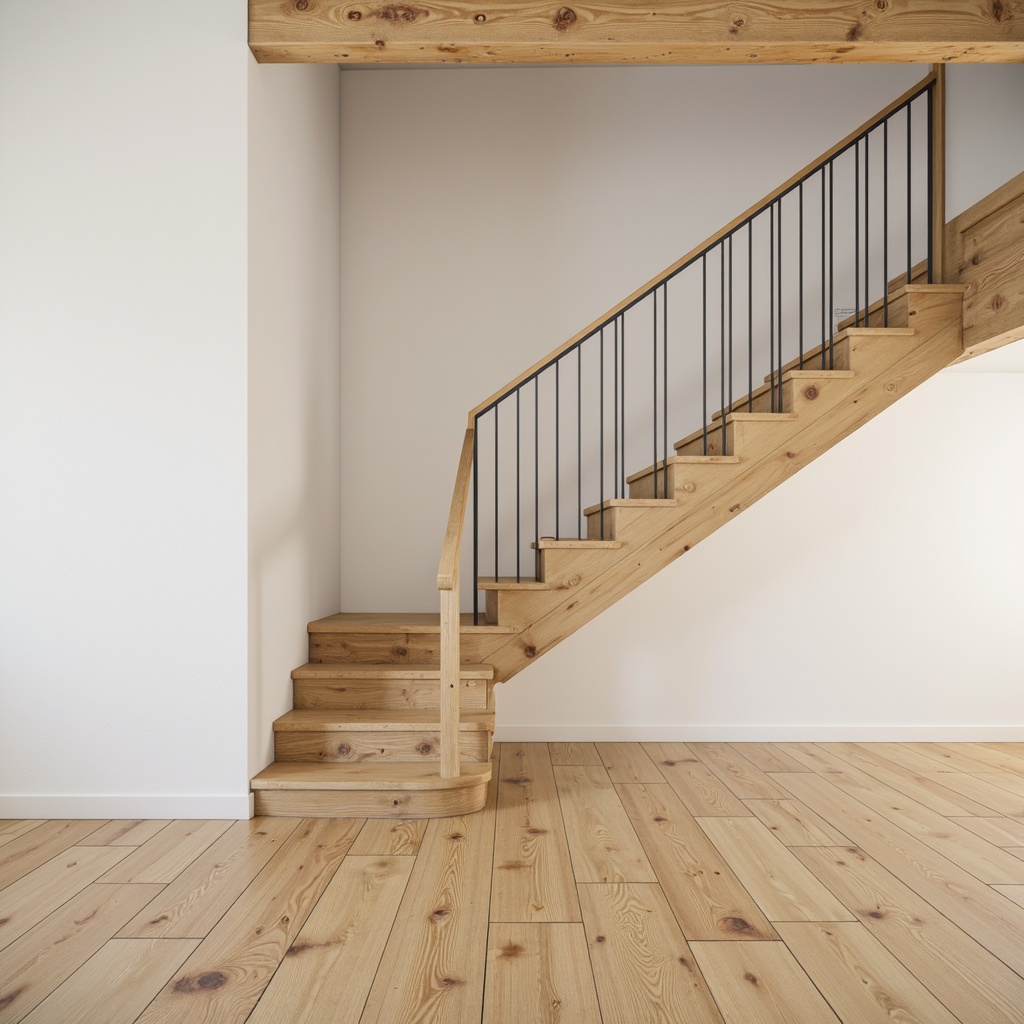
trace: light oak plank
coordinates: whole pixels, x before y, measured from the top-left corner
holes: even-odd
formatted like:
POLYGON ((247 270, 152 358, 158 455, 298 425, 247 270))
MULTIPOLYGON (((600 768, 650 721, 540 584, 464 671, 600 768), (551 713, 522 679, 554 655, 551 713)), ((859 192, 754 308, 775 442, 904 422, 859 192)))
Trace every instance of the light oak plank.
POLYGON ((821 778, 809 775, 779 774, 776 779, 813 809, 834 821, 853 842, 1011 967, 1024 974, 1024 911, 1008 904, 988 886, 917 839, 879 818, 877 814, 821 778))
POLYGON ((247 1024, 295 1024, 328 1021, 357 1021, 363 1007, 415 862, 408 856, 380 857, 354 857, 350 854, 342 863, 290 948, 251 1016, 247 1024))
POLYGON ((161 891, 160 895, 118 933, 120 937, 156 938, 161 937, 205 937, 298 826, 297 819, 255 818, 235 823, 161 891))
POLYGON ((0 822, 0 847, 4 846, 16 839, 26 834, 44 823, 44 819, 11 819, 0 822))
POLYGON ((147 820, 113 820, 89 835, 87 841, 77 845, 108 846, 140 846, 155 836, 165 827, 170 824, 170 820, 145 819, 147 820))
POLYGON ((648 783, 659 783, 663 781, 663 777, 646 753, 640 743, 596 743, 598 753, 613 784, 648 783))
POLYGON ((491 896, 490 921, 495 922, 575 922, 581 920, 572 864, 552 769, 545 744, 500 744, 500 768, 498 774, 497 818, 491 896))
POLYGON ((984 782, 1013 794, 1019 798, 1024 798, 1024 776, 1003 771, 1001 772, 975 773, 974 777, 984 782))
POLYGON ((44 821, 36 828, 16 838, 0 849, 0 890, 83 840, 103 825, 105 821, 77 820, 62 820, 44 821))
POLYGON ((65 903, 40 923, 0 953, 0 1024, 14 1024, 36 1006, 103 946, 123 924, 157 893, 159 886, 146 884, 103 885, 93 884, 65 903))
MULTIPOLYGON (((978 746, 1007 759, 1007 766, 1004 770, 1020 772, 1024 770, 1024 742, 982 742, 978 746), (1009 767, 1011 758, 1016 762, 1016 768, 1009 767)), ((1017 178, 1019 193, 1019 200, 1024 204, 1024 171, 1017 178)))
POLYGON ((669 786, 663 783, 651 786, 624 786, 619 791, 620 798, 640 839, 684 934, 687 939, 774 939, 777 935, 766 917, 720 854, 669 786))
POLYGON ((838 1019, 782 942, 736 943, 719 943, 700 942, 691 944, 691 949, 727 1024, 839 1024, 838 1019))
POLYGON ((387 856, 414 855, 418 853, 426 826, 426 819, 402 819, 368 818, 350 850, 349 856, 387 856))
POLYGON ((991 843, 1004 848, 1024 845, 1024 822, 1014 819, 1003 817, 956 817, 949 819, 991 843))
POLYGON ((721 1017, 659 885, 625 884, 582 884, 580 891, 587 937, 604 1024, 672 1024, 683 1021, 699 1024, 721 1024, 721 1017))
POLYGON ((988 807, 990 811, 994 811, 1018 820, 1024 820, 1024 798, 1016 795, 1003 788, 994 785, 977 775, 954 772, 944 772, 929 777, 935 780, 941 780, 942 784, 988 807))
POLYGON ((989 1024, 1022 1024, 1024 1020, 1024 980, 876 861, 855 847, 835 848, 802 848, 794 852, 855 913, 859 921, 941 1002, 962 1021, 989 1024))
POLYGON ((1024 907, 1024 885, 995 885, 993 888, 1019 906, 1024 907))
POLYGON ((647 743, 643 748, 657 765, 663 777, 675 791, 689 812, 694 815, 742 816, 750 812, 689 749, 685 744, 647 743))
POLYGON ((287 842, 206 937, 138 1019, 141 1024, 196 1024, 239 1024, 247 1018, 348 849, 362 822, 358 819, 324 820, 302 822, 287 842))
POLYGON ((548 744, 551 761, 553 765, 599 765, 603 763, 594 743, 574 742, 553 742, 548 744))
POLYGON ((841 1019, 859 1024, 891 1024, 895 1019, 902 1024, 962 1024, 859 923, 785 923, 778 925, 778 931, 805 971, 841 1019))
POLYGON ((430 820, 405 895, 362 1015, 360 1024, 410 1024, 425 1020, 442 1024, 480 1018, 486 957, 488 886, 493 856, 497 781, 492 777, 484 810, 475 814, 430 820))
POLYGON ((27 1016, 20 1024, 132 1024, 166 982, 167 978, 177 970, 198 944, 198 939, 115 939, 107 942, 84 964, 27 1016))
POLYGON ((849 841, 822 818, 795 799, 778 800, 744 800, 746 807, 773 832, 776 837, 787 846, 841 845, 849 841))
POLYGON ((1006 848, 1008 852, 1017 857, 1024 860, 1024 847, 1014 847, 1010 848, 1006 848))
POLYGON ((72 847, 0 891, 0 950, 30 929, 69 899, 83 890, 130 852, 126 849, 99 847, 72 847))
POLYGON ((137 882, 170 883, 203 851, 225 832, 233 823, 226 820, 174 820, 144 844, 136 848, 115 867, 99 880, 103 882, 137 882))
POLYGON ((909 743, 904 746, 942 763, 938 771, 969 772, 985 771, 990 769, 990 765, 973 757, 964 750, 962 744, 924 743, 909 743))
POLYGON ((740 753, 763 772, 780 772, 801 771, 805 770, 803 765, 787 755, 773 743, 764 743, 748 742, 731 744, 734 750, 740 753))
POLYGON ((733 794, 742 800, 749 799, 781 799, 786 795, 775 786, 764 772, 728 744, 720 743, 688 743, 688 747, 728 788, 733 794))
MULTIPOLYGON (((835 771, 827 777, 831 783, 949 859, 965 867, 980 880, 989 883, 1024 883, 1018 861, 997 847, 945 817, 920 805, 837 758, 834 763, 835 771)), ((829 756, 830 745, 822 745, 822 750, 829 756)))
POLYGON ((973 771, 992 772, 1007 772, 1020 777, 1024 772, 1024 755, 1018 752, 1019 745, 1009 744, 971 743, 944 744, 944 749, 952 749, 955 753, 966 756, 986 766, 973 771))
POLYGON ((698 823, 771 922, 800 920, 809 921, 851 921, 853 916, 758 819, 750 817, 738 818, 696 818, 698 823))
POLYGON ((553 769, 555 777, 576 883, 626 881, 657 882, 656 877, 604 768, 595 766, 558 766, 553 769))
POLYGON ((593 1024, 601 1019, 583 924, 573 923, 500 923, 491 925, 488 944, 488 962, 484 996, 483 1024, 508 1024, 519 1021, 540 1024, 593 1024))
POLYGON ((865 755, 882 758, 887 762, 893 763, 920 776, 944 770, 946 766, 940 756, 929 756, 926 752, 931 744, 921 744, 916 748, 904 743, 858 743, 853 745, 861 748, 865 755))

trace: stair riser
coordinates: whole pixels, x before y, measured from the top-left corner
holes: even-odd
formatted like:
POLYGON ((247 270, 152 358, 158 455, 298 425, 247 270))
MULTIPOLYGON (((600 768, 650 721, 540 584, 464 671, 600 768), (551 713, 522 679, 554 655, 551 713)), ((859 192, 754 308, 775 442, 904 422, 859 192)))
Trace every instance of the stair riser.
POLYGON ((364 817, 409 818, 445 817, 470 813, 483 809, 487 798, 487 784, 440 791, 380 790, 363 791, 353 790, 338 791, 326 790, 256 790, 255 795, 255 815, 301 817, 364 817))
POLYGON ((614 506, 604 510, 603 537, 602 533, 602 517, 600 512, 591 513, 587 518, 588 532, 588 539, 621 539, 627 534, 631 524, 648 513, 653 512, 669 518, 674 518, 680 514, 680 508, 657 508, 645 507, 635 508, 614 506))
POLYGON ((722 452, 722 438, 721 423, 708 426, 706 437, 706 450, 705 446, 705 438, 703 434, 681 445, 676 445, 675 454, 681 456, 719 456, 725 454, 733 455, 727 431, 726 443, 729 448, 728 452, 722 452))
MULTIPOLYGON (((439 662, 439 633, 377 633, 310 632, 309 637, 309 661, 315 663, 359 663, 426 664, 439 662)), ((487 664, 487 654, 509 638, 505 636, 464 632, 461 637, 461 661, 466 664, 487 664)), ((481 621, 484 609, 481 605, 481 621)))
MULTIPOLYGON (((278 761, 362 763, 367 762, 389 762, 412 763, 437 762, 440 758, 440 733, 429 731, 379 731, 359 730, 355 731, 308 732, 279 732, 275 734, 275 756, 278 761)), ((460 732, 460 754, 463 761, 484 762, 490 758, 491 733, 485 729, 460 732)))
MULTIPOLYGON (((402 710, 439 709, 439 680, 347 679, 343 682, 312 680, 293 680, 293 706, 297 709, 341 709, 402 710)), ((460 689, 460 707, 467 709, 487 709, 487 682, 483 680, 463 680, 460 689)))
MULTIPOLYGON (((681 502, 691 503, 701 500, 728 481, 734 473, 740 471, 736 464, 726 462, 703 465, 691 464, 674 464, 670 462, 668 470, 668 495, 663 494, 665 479, 663 471, 658 472, 658 497, 670 497, 681 502)), ((654 498, 654 474, 649 474, 630 483, 630 498, 654 498)))
POLYGON ((882 304, 868 311, 867 317, 861 312, 859 325, 851 318, 840 323, 838 329, 856 326, 877 328, 886 327, 903 327, 908 326, 908 297, 906 293, 894 298, 890 298, 888 305, 888 323, 885 322, 885 310, 882 304))

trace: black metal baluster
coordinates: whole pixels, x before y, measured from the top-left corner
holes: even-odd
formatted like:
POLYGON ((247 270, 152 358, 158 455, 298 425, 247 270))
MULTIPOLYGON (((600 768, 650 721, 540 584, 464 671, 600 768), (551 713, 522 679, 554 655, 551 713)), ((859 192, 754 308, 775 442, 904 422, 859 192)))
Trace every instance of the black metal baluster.
POLYGON ((912 101, 906 106, 907 116, 907 156, 906 161, 907 171, 907 284, 912 284, 912 153, 912 101))
POLYGON ((821 349, 820 368, 824 369, 826 365, 825 346, 825 340, 828 335, 828 319, 826 281, 826 189, 827 165, 820 170, 821 182, 821 313, 822 319, 821 330, 822 344, 821 349))
POLYGON ((770 412, 776 412, 775 391, 775 203, 769 207, 769 251, 770 255, 769 266, 769 334, 770 368, 769 384, 770 394, 770 412))
POLYGON ((479 440, 480 418, 478 414, 474 419, 473 462, 473 505, 474 509, 473 524, 473 617, 474 625, 479 625, 479 474, 479 440))
POLYGON ((724 242, 720 242, 718 246, 720 253, 720 375, 720 405, 721 411, 720 434, 720 455, 726 455, 726 420, 727 412, 725 402, 726 389, 725 384, 725 370, 726 366, 725 351, 725 255, 724 242))
POLYGON ((855 254, 854 272, 855 282, 854 290, 855 308, 855 325, 860 327, 860 312, 859 308, 860 300, 859 286, 860 282, 860 237, 859 222, 860 200, 860 174, 859 139, 854 146, 855 193, 854 228, 855 254))
POLYGON ((668 416, 668 368, 667 363, 668 317, 667 280, 662 289, 663 303, 662 330, 663 344, 663 403, 663 464, 664 468, 663 485, 664 496, 668 498, 667 485, 668 459, 667 447, 668 428, 667 424, 668 416))
POLYGON ((521 579, 521 481, 520 477, 521 465, 521 406, 520 397, 521 389, 517 386, 516 391, 516 579, 518 583, 521 579))
POLYGON ((534 466, 535 544, 535 575, 538 579, 540 575, 539 522, 539 373, 534 378, 534 433, 535 437, 534 466))
POLYGON ((554 538, 560 538, 560 412, 560 359, 555 361, 554 367, 555 371, 555 468, 554 472, 555 494, 555 519, 554 538))
POLYGON ((494 512, 494 523, 495 527, 494 542, 494 575, 497 580, 499 573, 499 448, 499 418, 500 404, 496 404, 494 408, 494 499, 495 503, 494 512))
POLYGON ((883 327, 889 327, 888 301, 889 287, 888 258, 889 242, 888 223, 888 117, 883 123, 883 327))
POLYGON ((753 309, 754 303, 753 280, 753 236, 752 232, 753 222, 753 216, 748 222, 748 277, 747 281, 748 291, 748 398, 747 409, 751 407, 753 396, 753 309))
POLYGON ((829 302, 828 310, 829 314, 829 352, 827 369, 834 370, 834 342, 836 321, 835 319, 834 278, 834 161, 830 160, 828 164, 829 192, 829 302))
MULTIPOLYGON (((578 538, 582 539, 583 510, 582 495, 582 435, 581 431, 582 415, 582 377, 581 362, 582 342, 577 348, 577 412, 578 464, 577 472, 578 494, 578 538)), ((603 492, 600 500, 603 500, 603 492)))
POLYGON ((621 428, 620 432, 621 440, 621 455, 622 491, 623 497, 628 493, 626 479, 627 475, 626 464, 626 334, 625 313, 620 314, 620 350, 622 363, 620 376, 621 388, 621 428))
POLYGON ((801 182, 798 189, 799 203, 799 236, 798 255, 799 263, 798 286, 799 316, 799 368, 804 369, 804 205, 803 182, 801 182))
MULTIPOLYGON (((605 464, 604 441, 604 405, 605 397, 604 374, 605 348, 603 327, 600 332, 600 360, 599 383, 599 434, 600 456, 600 510, 599 514, 600 522, 600 539, 604 540, 604 482, 605 464)), ((617 364, 618 332, 616 323, 615 336, 615 359, 617 364)))
POLYGON ((934 151, 933 110, 934 84, 927 88, 927 278, 928 284, 934 284, 934 229, 932 211, 934 207, 934 151))
MULTIPOLYGON (((618 319, 613 320, 613 455, 614 493, 615 498, 620 497, 619 452, 619 352, 618 319)), ((603 373, 604 347, 602 330, 602 375, 603 373)), ((604 395, 602 387, 602 424, 604 395)), ((603 430, 602 432, 602 446, 603 444, 603 430)))
POLYGON ((870 131, 864 137, 865 148, 864 187, 865 222, 864 238, 865 304, 865 326, 870 326, 870 204, 870 131))
POLYGON ((728 237, 729 257, 728 282, 728 351, 729 355, 728 390, 728 405, 731 410, 734 404, 734 367, 733 344, 734 308, 733 279, 734 257, 733 244, 734 234, 730 233, 728 237))
POLYGON ((658 320, 657 287, 655 288, 652 296, 653 314, 652 357, 653 375, 652 416, 652 448, 653 496, 656 500, 658 496, 657 449, 657 421, 658 401, 657 344, 658 320))
POLYGON ((782 391, 783 361, 783 261, 782 257, 783 249, 783 202, 781 197, 778 202, 777 235, 777 306, 778 328, 777 337, 778 353, 777 412, 783 412, 782 391))
POLYGON ((702 431, 703 435, 703 455, 708 456, 708 430, 707 426, 708 416, 707 373, 707 257, 706 252, 701 256, 702 264, 702 370, 703 381, 702 385, 703 421, 702 431))

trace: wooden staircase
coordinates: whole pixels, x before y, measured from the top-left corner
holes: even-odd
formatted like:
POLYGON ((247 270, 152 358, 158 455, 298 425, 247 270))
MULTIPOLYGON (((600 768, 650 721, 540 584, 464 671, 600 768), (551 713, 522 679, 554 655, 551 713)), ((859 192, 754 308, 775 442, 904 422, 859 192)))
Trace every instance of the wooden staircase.
POLYGON ((276 760, 252 781, 258 814, 410 817, 455 815, 481 808, 486 798, 494 720, 493 684, 509 680, 537 658, 918 385, 962 355, 962 286, 909 284, 892 291, 888 303, 889 327, 849 326, 835 336, 831 361, 820 348, 781 370, 782 410, 770 412, 770 387, 777 377, 676 446, 674 455, 628 476, 629 495, 586 509, 587 540, 539 539, 539 576, 535 579, 481 578, 478 585, 486 594, 486 620, 473 626, 471 616, 462 616, 459 631, 458 739, 462 770, 452 779, 439 773, 442 626, 439 615, 339 614, 309 624, 309 663, 293 672, 294 710, 275 723, 276 760))

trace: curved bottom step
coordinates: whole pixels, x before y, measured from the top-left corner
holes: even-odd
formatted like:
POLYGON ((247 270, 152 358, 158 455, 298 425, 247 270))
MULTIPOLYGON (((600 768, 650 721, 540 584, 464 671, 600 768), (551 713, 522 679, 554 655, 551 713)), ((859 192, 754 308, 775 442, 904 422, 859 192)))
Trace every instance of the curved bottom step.
POLYGON ((491 777, 491 763, 463 764, 459 778, 441 779, 435 767, 416 764, 320 764, 275 762, 256 776, 251 784, 255 797, 255 814, 271 816, 417 818, 455 816, 480 810, 486 802, 488 783, 491 777))

